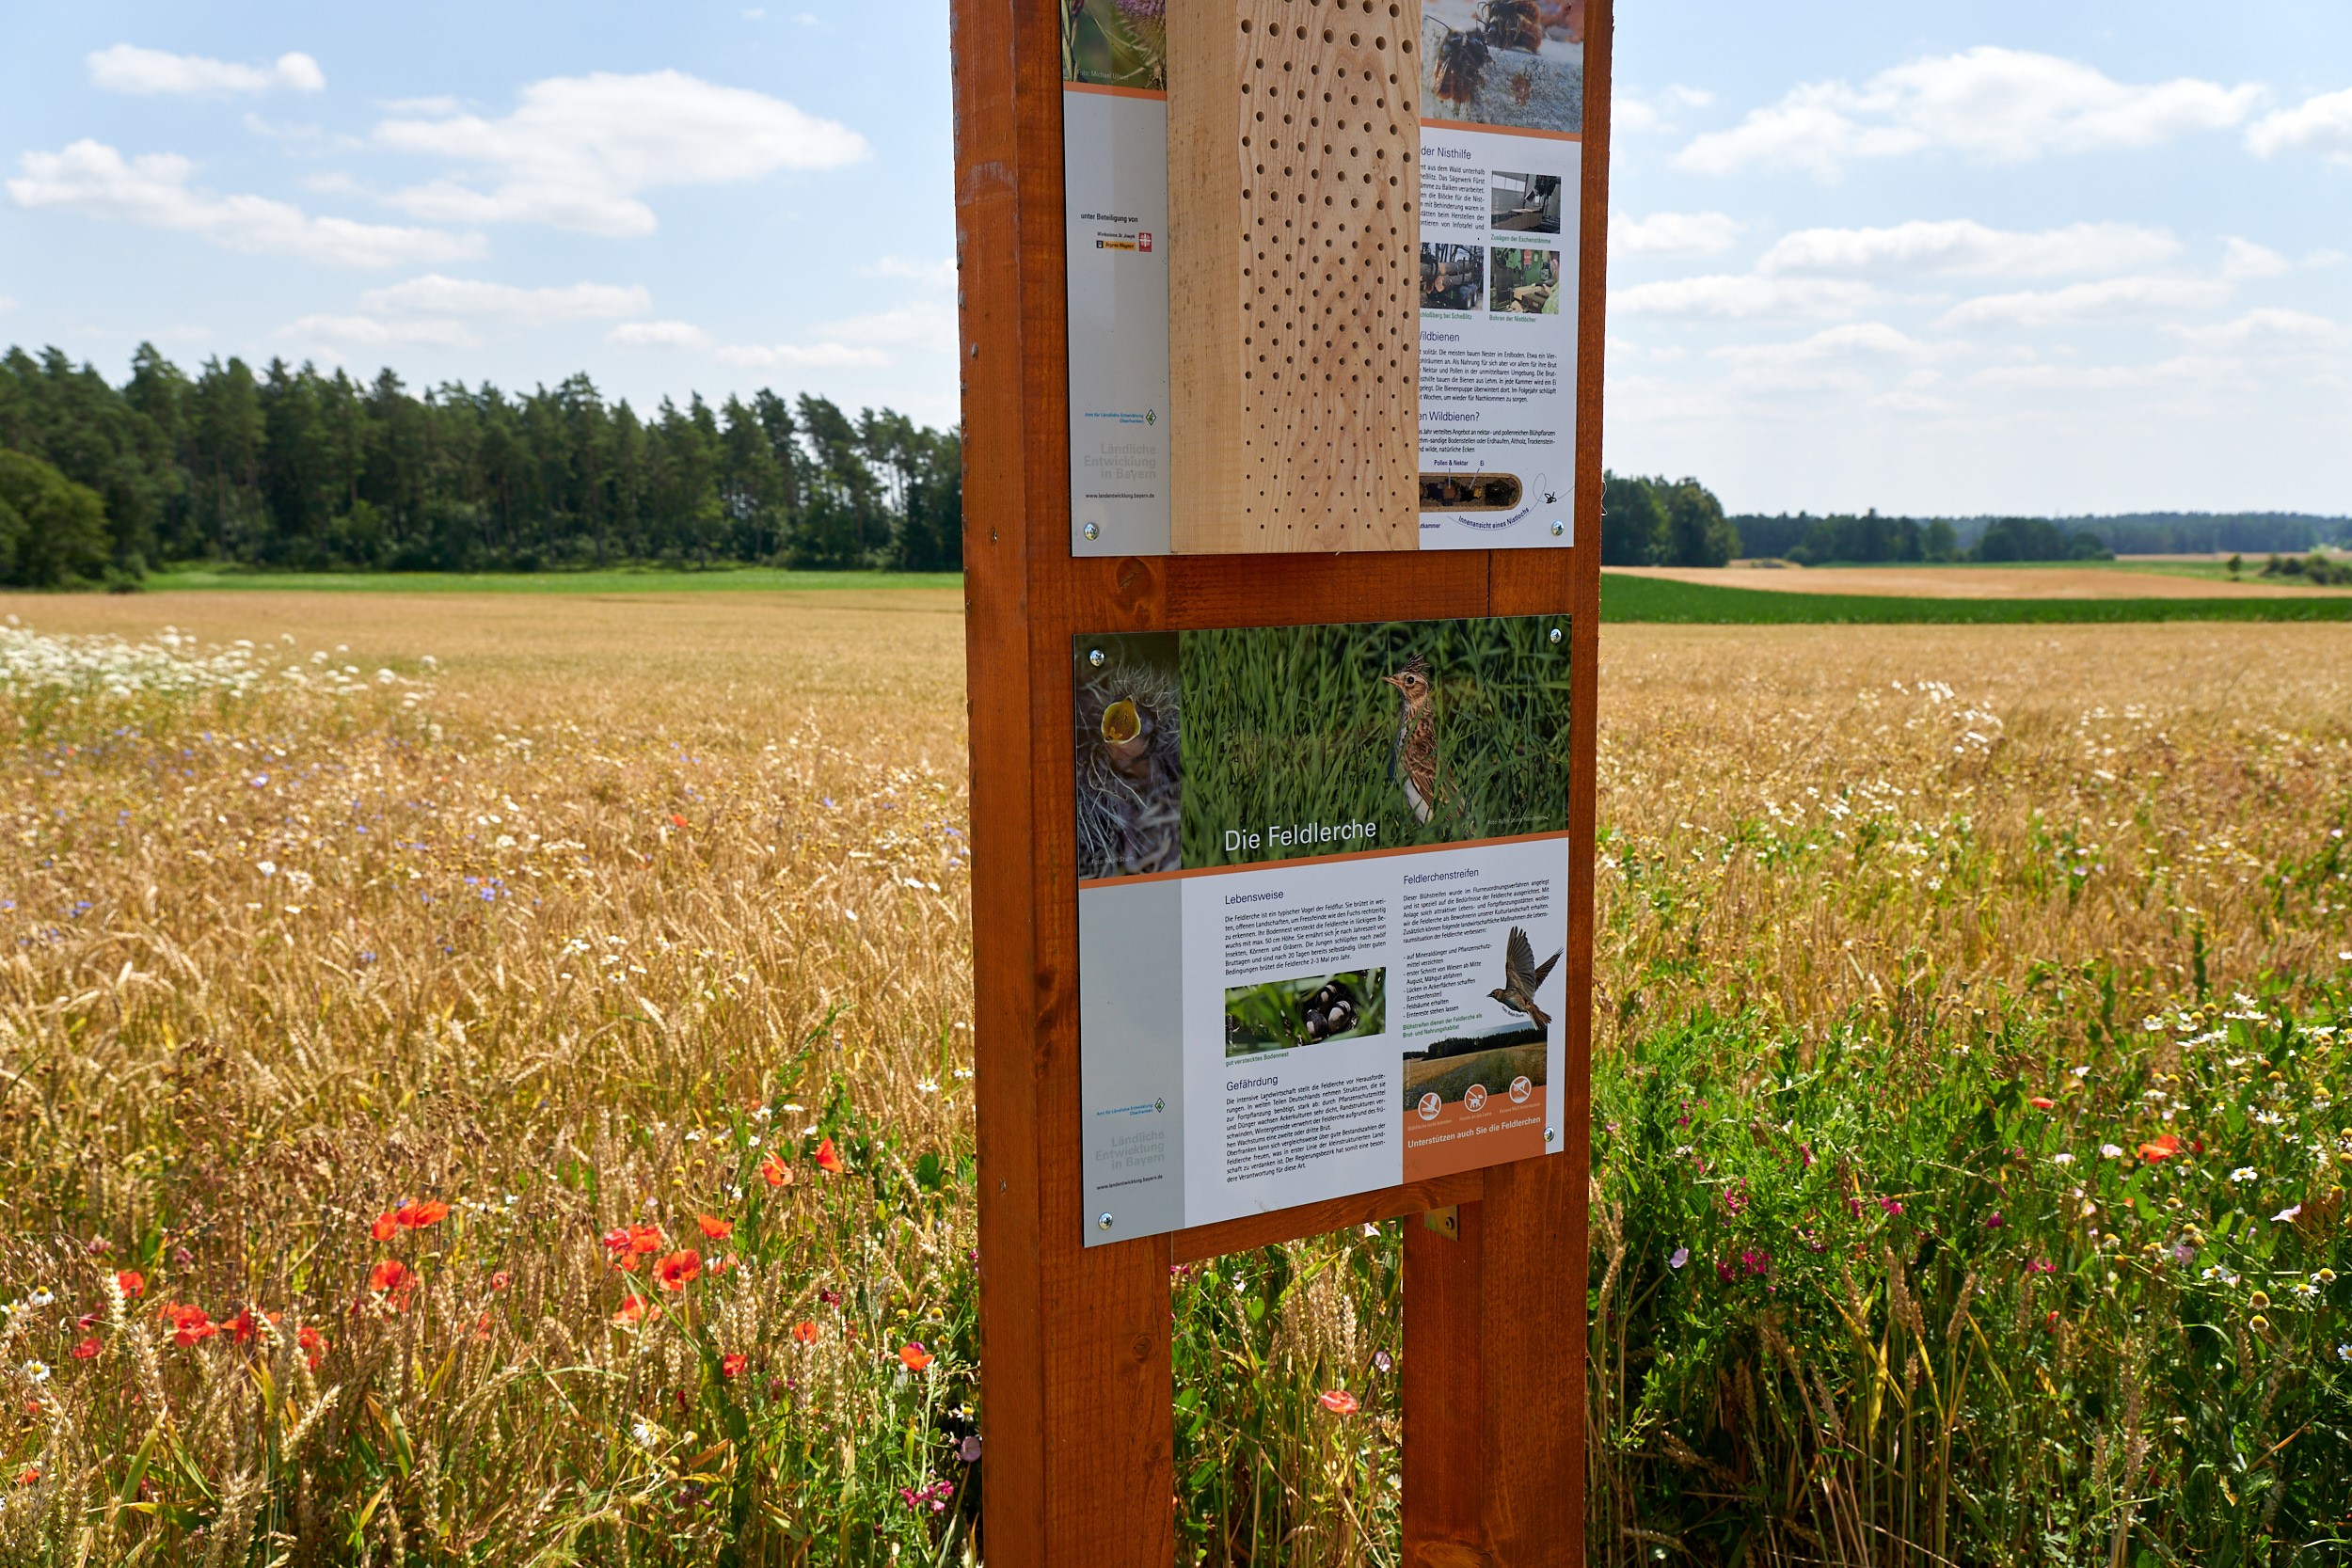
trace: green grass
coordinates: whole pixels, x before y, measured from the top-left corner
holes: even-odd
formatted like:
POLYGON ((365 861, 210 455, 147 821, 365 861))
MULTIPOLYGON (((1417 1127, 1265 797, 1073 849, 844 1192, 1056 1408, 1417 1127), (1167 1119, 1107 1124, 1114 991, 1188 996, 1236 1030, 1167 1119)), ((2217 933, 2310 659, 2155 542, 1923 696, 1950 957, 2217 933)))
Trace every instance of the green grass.
POLYGON ((1332 852, 1329 843, 1278 844, 1275 825, 1377 823, 1372 845, 1387 847, 1565 830, 1567 717, 1570 691, 1567 645, 1549 641, 1559 617, 1518 617, 1407 624, 1205 630, 1183 634, 1182 842, 1185 867, 1263 862, 1332 852), (1383 681, 1416 657, 1424 659, 1436 692, 1438 807, 1429 823, 1418 822, 1390 765, 1403 708, 1399 692, 1383 681), (1263 832, 1267 842, 1233 850, 1227 834, 1235 830, 1263 832))
POLYGON ((1603 622, 1730 625, 1930 625, 2114 624, 2179 621, 2302 622, 2352 622, 2352 594, 2340 598, 2090 599, 1967 599, 1809 594, 1720 587, 1602 573, 1603 622))
POLYGON ((204 590, 405 593, 583 594, 961 588, 962 574, 866 571, 808 571, 758 567, 682 570, 649 567, 532 573, 486 573, 276 572, 189 566, 152 573, 144 586, 151 592, 204 590))

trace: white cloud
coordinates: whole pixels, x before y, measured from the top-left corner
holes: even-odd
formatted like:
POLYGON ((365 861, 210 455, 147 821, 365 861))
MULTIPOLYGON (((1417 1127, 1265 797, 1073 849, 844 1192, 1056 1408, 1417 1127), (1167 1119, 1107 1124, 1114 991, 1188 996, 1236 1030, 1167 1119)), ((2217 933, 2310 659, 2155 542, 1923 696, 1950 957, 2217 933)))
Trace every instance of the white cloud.
POLYGON ((1758 261, 1758 270, 1768 274, 1855 275, 1874 277, 1960 276, 2030 277, 2118 270, 2167 261, 2182 247, 2168 230, 2117 223, 2081 223, 2042 231, 2000 230, 1965 219, 1913 222, 1878 229, 1812 229, 1791 232, 1774 243, 1758 261))
POLYGON ((2304 350, 2352 345, 2352 329, 2324 316, 2288 309, 2259 309, 2230 322, 2208 325, 2170 326, 2166 329, 2187 342, 2202 348, 2243 352, 2251 349, 2304 350))
POLYGON ((1611 103, 1612 129, 1631 133, 1674 129, 1673 115, 1677 109, 1704 107, 1712 103, 1715 95, 1710 91, 1676 84, 1650 98, 1631 89, 1613 88, 1611 103))
POLYGON ((2296 107, 2274 111, 2249 126, 2246 139, 2249 149, 2265 159, 2286 150, 2316 151, 2331 163, 2352 166, 2352 87, 2330 94, 2314 96, 2296 107))
POLYGON ((925 283, 943 289, 951 288, 957 280, 957 264, 953 257, 926 260, 885 255, 866 270, 868 276, 896 278, 925 283))
POLYGON ((1865 322, 1832 326, 1794 342, 1730 345, 1713 351, 1713 356, 1740 365, 1786 365, 1875 356, 1913 359, 1929 357, 1954 351, 1957 345, 1929 345, 1883 322, 1865 322))
POLYGON ((2241 122, 2260 105, 2265 90, 2251 83, 2233 87, 2190 78, 2152 85, 2120 84, 2090 66, 2043 54, 1983 46, 1959 54, 1919 60, 1881 72, 1858 88, 1839 80, 1801 85, 1775 105, 1751 112, 1737 127, 1697 136, 1676 156, 1677 166, 1699 173, 1728 174, 1756 166, 1802 168, 1828 178, 1853 160, 1894 157, 1942 147, 1986 162, 2020 162, 2049 154, 2151 146, 2193 132, 2226 128, 2241 122))
POLYGON ((281 330, 282 336, 361 347, 378 347, 412 344, 467 347, 476 346, 480 340, 460 322, 434 319, 386 320, 371 316, 321 314, 301 317, 281 330))
POLYGON ((709 343, 708 335, 699 326, 681 321, 648 321, 626 323, 613 328, 608 335, 608 341, 622 346, 646 347, 706 348, 709 343))
POLYGON ((2011 293, 1965 300, 1946 312, 1939 325, 1949 326, 1986 325, 2042 326, 2114 315, 2159 310, 2210 308, 2227 302, 2232 286, 2221 280, 2135 276, 2074 285, 2054 291, 2011 293))
POLYGON ((847 342, 953 352, 957 341, 958 325, 953 309, 942 300, 914 300, 883 311, 863 314, 825 324, 815 330, 820 338, 847 342))
POLYGON ((1707 212, 1694 214, 1657 213, 1638 220, 1621 213, 1612 214, 1608 245, 1613 255, 1708 254, 1730 247, 1745 226, 1723 213, 1707 212))
POLYGON ((250 254, 284 255, 326 264, 368 268, 445 261, 479 255, 485 247, 481 236, 430 229, 384 226, 307 214, 292 204, 251 195, 218 196, 191 187, 192 163, 175 154, 149 154, 127 160, 112 147, 86 138, 56 152, 26 152, 19 159, 23 176, 7 182, 10 197, 21 208, 72 211, 152 228, 193 233, 230 249, 250 254))
POLYGON ((386 120, 374 129, 377 142, 394 150, 437 155, 478 168, 474 182, 451 177, 400 191, 389 199, 412 214, 435 221, 541 223, 563 229, 613 236, 650 234, 658 224, 640 194, 666 186, 741 182, 780 170, 827 170, 865 159, 870 149, 859 133, 763 93, 710 84, 676 71, 632 75, 602 74, 543 80, 524 87, 518 109, 500 120, 456 112, 386 120))
POLYGON ((750 368, 777 368, 821 369, 859 367, 884 367, 891 363, 889 356, 879 349, 830 342, 814 344, 737 345, 718 349, 718 357, 728 364, 750 368))
POLYGON ((315 59, 303 53, 287 53, 266 67, 256 67, 137 47, 125 43, 89 54, 85 60, 92 84, 102 89, 137 95, 183 94, 210 96, 267 91, 276 88, 313 93, 324 89, 326 81, 315 59))
POLYGON ((361 309, 375 313, 489 318, 519 325, 536 325, 551 322, 641 315, 652 309, 651 293, 642 286, 580 283, 566 286, 529 288, 430 274, 385 288, 370 291, 360 297, 361 309))
POLYGON ((18 302, 13 296, 0 295, 0 314, 18 309, 18 302))
POLYGON ((1772 316, 1837 315, 1867 307, 1879 297, 1878 291, 1865 284, 1839 280, 1774 278, 1745 275, 1711 275, 1642 284, 1612 293, 1609 308, 1613 315, 1651 315, 1737 319, 1772 316))
POLYGON ((2284 256, 2272 249, 2238 237, 2229 237, 2225 244, 2225 254, 2220 272, 2225 278, 2250 279, 2280 276, 2291 270, 2292 264, 2284 256))

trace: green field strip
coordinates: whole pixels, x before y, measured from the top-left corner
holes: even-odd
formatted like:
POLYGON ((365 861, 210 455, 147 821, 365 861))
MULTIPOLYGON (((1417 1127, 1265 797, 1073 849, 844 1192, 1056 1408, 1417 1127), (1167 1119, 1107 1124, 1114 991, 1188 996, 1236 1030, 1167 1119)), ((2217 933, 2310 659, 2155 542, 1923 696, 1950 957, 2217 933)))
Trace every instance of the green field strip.
POLYGON ((1723 587, 1602 573, 1601 616, 1602 622, 1701 625, 2023 625, 2184 622, 2352 622, 2352 597, 1978 599, 1810 594, 1723 587))

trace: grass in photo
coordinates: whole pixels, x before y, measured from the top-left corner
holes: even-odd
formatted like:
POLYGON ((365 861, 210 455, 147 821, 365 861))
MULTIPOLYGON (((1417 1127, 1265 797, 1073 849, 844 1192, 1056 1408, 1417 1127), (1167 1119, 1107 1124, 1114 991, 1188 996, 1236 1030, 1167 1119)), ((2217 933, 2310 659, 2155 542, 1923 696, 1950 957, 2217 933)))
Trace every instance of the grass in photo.
POLYGON ((1492 252, 1492 308, 1496 313, 1557 315, 1560 308, 1560 251, 1523 247, 1496 247, 1492 252))
POLYGON ((1385 969, 1373 969, 1281 980, 1229 989, 1225 996, 1226 1056, 1235 1057, 1339 1040, 1375 1037, 1385 1032, 1385 969))
POLYGON ((1188 867, 1263 862, 1333 852, 1332 844, 1380 848, 1566 831, 1570 679, 1566 617, 1523 617, 1191 632, 1183 636, 1183 863, 1188 867), (1363 829, 1337 841, 1299 829, 1363 829))

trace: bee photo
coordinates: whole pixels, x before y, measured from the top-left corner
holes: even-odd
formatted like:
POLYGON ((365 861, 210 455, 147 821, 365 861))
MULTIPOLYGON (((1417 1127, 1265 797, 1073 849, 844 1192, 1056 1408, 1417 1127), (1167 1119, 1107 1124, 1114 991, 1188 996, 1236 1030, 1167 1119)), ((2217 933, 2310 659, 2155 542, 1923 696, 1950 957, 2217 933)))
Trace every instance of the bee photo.
POLYGON ((1581 131, 1583 58, 1580 5, 1554 0, 1425 0, 1423 10, 1423 90, 1433 102, 1433 119, 1570 134, 1581 131))

